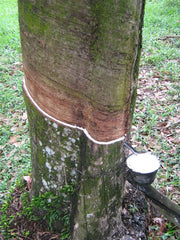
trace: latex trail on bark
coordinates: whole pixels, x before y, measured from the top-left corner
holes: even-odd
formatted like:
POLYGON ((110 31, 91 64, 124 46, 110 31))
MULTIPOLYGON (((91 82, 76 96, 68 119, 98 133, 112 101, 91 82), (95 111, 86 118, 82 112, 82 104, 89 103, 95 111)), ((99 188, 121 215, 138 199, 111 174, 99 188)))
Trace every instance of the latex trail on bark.
POLYGON ((23 88, 25 92, 26 95, 29 99, 39 112, 40 112, 45 116, 51 120, 58 123, 59 124, 72 128, 78 129, 83 131, 88 138, 92 141, 97 144, 103 144, 105 145, 112 144, 119 141, 123 141, 125 137, 123 136, 114 140, 108 141, 104 142, 106 141, 98 141, 91 136, 88 132, 87 129, 85 129, 81 127, 74 125, 69 124, 59 120, 52 116, 51 116, 46 112, 42 109, 41 108, 32 97, 28 90, 26 85, 25 78, 23 78, 23 88))

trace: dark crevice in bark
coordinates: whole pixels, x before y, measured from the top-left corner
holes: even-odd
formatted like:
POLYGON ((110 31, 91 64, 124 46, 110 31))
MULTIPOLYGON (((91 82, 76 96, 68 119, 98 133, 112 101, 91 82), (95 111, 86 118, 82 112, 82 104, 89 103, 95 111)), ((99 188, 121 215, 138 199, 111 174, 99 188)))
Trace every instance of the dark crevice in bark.
POLYGON ((85 194, 86 196, 84 181, 84 177, 86 170, 87 166, 86 165, 86 155, 87 141, 87 137, 83 134, 81 137, 80 152, 81 157, 80 155, 81 170, 83 178, 82 176, 81 180, 80 185, 82 188, 83 196, 84 212, 84 220, 86 231, 86 235, 88 235, 88 228, 86 214, 87 216, 86 209, 86 203, 85 194))
MULTIPOLYGON (((73 237, 74 226, 75 224, 74 220, 77 212, 78 203, 78 199, 79 193, 81 186, 83 189, 83 193, 85 196, 85 191, 83 181, 84 181, 83 177, 85 169, 86 155, 87 142, 87 138, 83 132, 82 135, 80 137, 80 150, 79 163, 77 169, 77 182, 75 188, 75 192, 72 199, 72 210, 70 218, 71 230, 71 236, 73 237)), ((84 218, 86 225, 86 231, 87 229, 86 216, 85 201, 85 197, 83 197, 84 205, 84 218)))

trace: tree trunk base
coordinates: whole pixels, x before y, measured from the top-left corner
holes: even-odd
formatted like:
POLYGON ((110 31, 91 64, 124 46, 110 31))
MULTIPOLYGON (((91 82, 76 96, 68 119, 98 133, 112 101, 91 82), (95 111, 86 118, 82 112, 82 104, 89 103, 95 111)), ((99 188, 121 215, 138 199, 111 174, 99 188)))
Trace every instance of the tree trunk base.
MULTIPOLYGON (((83 132, 79 130, 61 126, 54 123, 47 119, 37 111, 25 95, 25 100, 27 108, 30 130, 32 154, 32 187, 31 194, 36 197, 46 192, 51 192, 55 195, 59 195, 59 190, 64 188, 64 186, 72 186, 74 190, 73 196, 68 199, 68 207, 66 204, 70 219, 70 227, 73 240, 84 240, 86 239, 111 240, 113 235, 117 235, 121 231, 122 222, 121 215, 125 176, 125 157, 123 145, 123 141, 108 145, 102 145, 96 144, 87 138, 83 132)), ((53 225, 58 227, 63 222, 57 220, 53 225)))

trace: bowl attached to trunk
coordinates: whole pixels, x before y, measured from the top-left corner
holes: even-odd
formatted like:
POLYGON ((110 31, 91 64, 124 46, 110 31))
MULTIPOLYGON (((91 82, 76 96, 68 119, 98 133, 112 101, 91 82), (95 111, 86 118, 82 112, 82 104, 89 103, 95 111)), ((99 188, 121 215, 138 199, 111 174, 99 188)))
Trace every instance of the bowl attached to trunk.
POLYGON ((141 185, 147 184, 151 184, 154 180, 157 172, 160 166, 160 162, 159 158, 155 155, 149 152, 145 152, 147 153, 135 153, 130 155, 127 159, 126 163, 129 169, 129 172, 133 181, 141 185))

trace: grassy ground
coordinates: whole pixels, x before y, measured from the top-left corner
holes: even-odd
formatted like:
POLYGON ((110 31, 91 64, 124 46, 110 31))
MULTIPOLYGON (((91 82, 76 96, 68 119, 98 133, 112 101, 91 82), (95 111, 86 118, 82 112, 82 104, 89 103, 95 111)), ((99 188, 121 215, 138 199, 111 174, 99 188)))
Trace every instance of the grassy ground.
MULTIPOLYGON (((154 184, 156 188, 177 203, 180 202, 179 186, 180 172, 179 166, 180 152, 180 118, 179 113, 180 101, 180 87, 179 83, 180 71, 179 62, 180 56, 179 52, 180 42, 180 16, 179 12, 180 6, 180 2, 171 0, 148 0, 146 4, 145 20, 143 32, 143 48, 139 78, 139 86, 132 130, 132 141, 137 148, 141 150, 150 150, 158 155, 161 160, 161 166, 154 184)), ((175 231, 170 224, 164 232, 164 219, 160 217, 153 217, 152 223, 149 227, 150 234, 148 239, 177 239, 174 235, 175 231)))
POLYGON ((139 146, 139 148, 150 149, 158 154, 162 161, 162 167, 159 173, 159 177, 156 182, 157 187, 165 187, 168 195, 168 187, 178 186, 179 184, 178 161, 180 157, 180 137, 179 139, 180 125, 179 111, 180 89, 179 81, 180 73, 179 62, 180 32, 179 23, 180 17, 178 7, 180 7, 180 3, 169 0, 159 1, 153 1, 147 1, 146 8, 145 21, 143 35, 143 48, 139 78, 139 84, 136 107, 134 117, 133 129, 132 134, 133 142, 139 146))
POLYGON ((135 143, 139 142, 139 147, 143 145, 143 149, 151 149, 159 154, 163 163, 162 165, 167 168, 166 177, 167 181, 169 178, 169 173, 171 182, 164 183, 178 186, 178 176, 174 170, 179 166, 177 166, 180 155, 180 141, 179 137, 180 125, 179 111, 180 89, 179 80, 180 74, 179 59, 180 35, 180 17, 179 12, 180 2, 169 0, 160 1, 156 0, 151 1, 147 1, 144 27, 143 32, 143 48, 139 78, 139 84, 136 107, 135 111, 132 136, 135 143))
POLYGON ((16 0, 1 0, 0 3, 0 91, 1 89, 0 98, 0 152, 1 156, 0 167, 0 200, 4 200, 4 193, 6 193, 10 187, 15 185, 16 179, 29 170, 30 163, 30 153, 28 134, 27 120, 24 102, 23 103, 22 81, 23 71, 22 73, 21 51, 20 42, 18 21, 17 4, 16 0))
MULTIPOLYGON (((143 48, 139 78, 139 86, 132 130, 132 144, 139 150, 150 150, 156 153, 162 159, 162 165, 154 184, 161 191, 174 201, 178 203, 179 195, 179 179, 180 175, 179 166, 180 145, 179 147, 180 119, 178 114, 180 85, 178 81, 180 76, 179 61, 179 48, 180 44, 179 31, 179 16, 180 2, 172 0, 147 0, 144 29, 143 34, 143 48)), ((0 166, 0 201, 4 201, 4 196, 11 187, 15 186, 17 180, 20 179, 30 171, 30 149, 28 135, 27 117, 23 100, 23 94, 21 85, 23 73, 22 69, 20 43, 18 23, 17 6, 16 0, 1 0, 0 5, 0 87, 1 91, 0 96, 1 115, 0 126, 0 153, 1 157, 0 166)), ((165 225, 165 221, 161 216, 152 219, 152 223, 149 227, 150 232, 149 239, 175 239, 175 231, 170 223, 165 225)))

